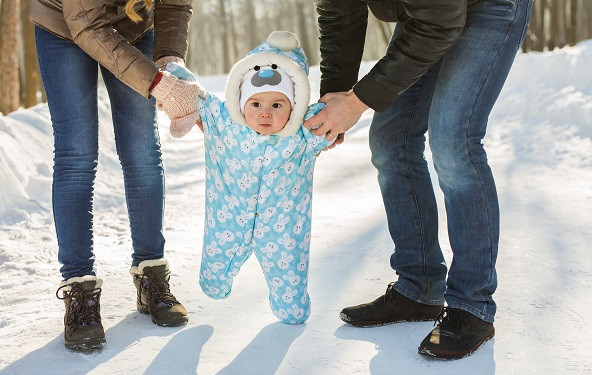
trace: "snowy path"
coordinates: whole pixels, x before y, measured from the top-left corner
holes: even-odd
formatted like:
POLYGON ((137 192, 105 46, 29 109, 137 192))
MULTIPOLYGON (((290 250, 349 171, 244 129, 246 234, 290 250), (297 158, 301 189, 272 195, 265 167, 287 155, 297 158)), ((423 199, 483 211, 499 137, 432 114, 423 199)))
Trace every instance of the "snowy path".
MULTIPOLYGON (((126 374, 130 373, 223 374, 511 374, 592 374, 592 329, 589 324, 592 319, 592 251, 592 76, 588 71, 592 61, 592 42, 554 53, 520 55, 493 114, 486 144, 498 187, 503 218, 498 269, 500 284, 495 297, 499 307, 496 319, 496 337, 473 356, 457 361, 443 362, 418 356, 416 347, 433 326, 431 322, 401 324, 360 330, 343 324, 337 315, 344 306, 365 302, 380 295, 394 276, 388 262, 392 247, 367 143, 370 113, 366 113, 343 145, 319 158, 316 167, 310 286, 313 312, 305 326, 287 326, 277 322, 268 307, 265 283, 255 258, 248 261, 238 276, 229 300, 209 301, 197 285, 203 220, 203 140, 196 130, 179 142, 168 135, 165 120, 161 132, 167 183, 165 230, 168 258, 171 264, 173 291, 189 310, 190 322, 183 328, 159 328, 135 310, 135 291, 128 272, 130 244, 121 177, 113 147, 106 97, 101 95, 101 152, 96 191, 95 241, 98 275, 104 279, 102 314, 108 342, 101 352, 86 354, 68 352, 62 345, 63 305, 54 295, 59 279, 54 229, 50 212, 51 162, 51 129, 47 107, 42 105, 0 118, 0 374, 126 374)), ((448 262, 451 256, 440 193, 441 241, 448 262)), ((222 91, 224 76, 204 79, 207 89, 222 91)))

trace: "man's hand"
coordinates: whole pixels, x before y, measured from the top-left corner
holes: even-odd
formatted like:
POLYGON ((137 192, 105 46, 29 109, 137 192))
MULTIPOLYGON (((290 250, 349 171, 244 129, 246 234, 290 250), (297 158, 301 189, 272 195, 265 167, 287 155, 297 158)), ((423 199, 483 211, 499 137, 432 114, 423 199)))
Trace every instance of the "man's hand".
POLYGON ((325 107, 316 115, 304 122, 304 126, 312 131, 312 133, 318 136, 325 135, 328 140, 336 138, 336 141, 324 150, 330 149, 344 142, 344 133, 356 124, 365 110, 369 108, 355 94, 352 90, 345 92, 329 93, 324 95, 319 101, 325 103, 325 107))

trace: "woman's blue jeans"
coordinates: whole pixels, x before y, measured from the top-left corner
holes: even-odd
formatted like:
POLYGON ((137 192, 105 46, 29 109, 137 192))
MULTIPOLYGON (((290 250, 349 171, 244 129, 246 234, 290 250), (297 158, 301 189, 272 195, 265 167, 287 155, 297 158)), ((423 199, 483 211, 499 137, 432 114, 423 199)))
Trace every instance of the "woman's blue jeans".
MULTIPOLYGON (((497 285, 496 264, 499 236, 499 208, 495 184, 482 141, 485 135, 488 117, 501 90, 526 31, 533 0, 469 0, 466 25, 459 39, 435 66, 410 87, 384 112, 375 114, 370 130, 370 145, 386 210, 390 233, 396 247, 391 257, 391 265, 398 275, 394 288, 403 295, 424 304, 440 304, 446 301, 449 306, 467 311, 485 321, 493 322, 497 306, 492 297, 497 285), (438 240, 438 212, 432 184, 424 155, 426 131, 441 190, 444 195, 449 239, 453 254, 447 278, 447 268, 438 240)), ((392 37, 397 38, 403 31, 404 24, 399 23, 392 37)))
MULTIPOLYGON (((60 270, 64 279, 86 275, 95 275, 93 249, 93 190, 98 158, 98 116, 97 85, 99 64, 76 45, 37 27, 36 32, 36 44, 42 79, 47 96, 54 134, 54 161, 52 203, 59 250, 58 259, 62 266, 60 270)), ((126 199, 133 246, 132 265, 137 265, 144 260, 162 258, 165 240, 162 233, 164 200, 164 177, 154 99, 148 100, 123 83, 105 68, 99 67, 110 98, 116 148, 123 171, 126 199)), ((154 32, 150 32, 134 45, 147 56, 152 56, 154 32)))

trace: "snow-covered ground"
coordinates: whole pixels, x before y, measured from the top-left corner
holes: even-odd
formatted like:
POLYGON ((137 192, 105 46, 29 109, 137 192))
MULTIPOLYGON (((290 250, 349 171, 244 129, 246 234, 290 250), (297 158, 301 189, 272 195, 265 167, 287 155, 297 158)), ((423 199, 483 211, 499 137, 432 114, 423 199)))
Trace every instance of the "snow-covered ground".
MULTIPOLYGON (((52 132, 46 104, 0 117, 0 374, 194 374, 394 374, 592 374, 592 229, 592 40, 560 51, 519 55, 491 118, 486 144, 498 186, 503 220, 498 265, 499 287, 495 297, 499 307, 496 319, 496 337, 471 357, 456 361, 429 360, 417 354, 417 345, 432 328, 432 322, 410 323, 364 329, 347 326, 338 317, 339 310, 348 305, 366 302, 380 295, 395 277, 388 260, 393 247, 388 233, 374 169, 369 162, 368 131, 372 113, 367 112, 340 147, 321 155, 316 168, 309 289, 314 309, 306 325, 290 326, 278 323, 268 307, 266 285, 254 256, 243 266, 228 300, 212 301, 200 291, 197 281, 200 262, 204 202, 203 137, 196 129, 179 141, 168 135, 168 121, 162 117, 161 135, 167 187, 165 227, 167 242, 166 255, 172 265, 172 290, 189 311, 190 323, 182 328, 163 328, 153 325, 147 317, 135 311, 135 290, 128 273, 131 248, 120 169, 114 146, 109 104, 103 90, 100 97, 100 154, 95 193, 95 240, 97 276, 103 278, 102 313, 108 343, 102 351, 88 354, 70 352, 63 347, 63 303, 54 297, 60 279, 51 207, 52 132)), ((203 84, 210 90, 221 94, 226 76, 203 77, 203 84)), ((441 243, 449 262, 451 253, 446 234, 445 211, 440 203, 441 243)), ((313 82, 319 79, 318 67, 311 72, 313 82)))

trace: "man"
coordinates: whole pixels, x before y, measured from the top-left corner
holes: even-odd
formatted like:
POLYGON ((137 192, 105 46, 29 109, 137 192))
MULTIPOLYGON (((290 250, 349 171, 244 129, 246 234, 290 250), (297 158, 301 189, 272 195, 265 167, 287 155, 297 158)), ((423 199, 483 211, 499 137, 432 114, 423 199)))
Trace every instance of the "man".
POLYGON ((497 286, 495 264, 498 250, 499 228, 499 209, 495 185, 482 142, 486 129, 488 116, 500 92, 526 31, 533 0, 468 0, 427 0, 316 0, 321 39, 321 101, 327 106, 304 124, 309 128, 322 124, 314 133, 332 138, 338 134, 337 144, 343 142, 343 134, 355 124, 366 109, 375 109, 369 137, 373 164, 377 169, 390 232, 395 245, 390 264, 399 278, 387 287, 386 293, 372 302, 343 309, 341 318, 352 325, 366 327, 409 321, 438 320, 438 326, 419 344, 418 353, 449 359, 461 358, 471 354, 495 334, 493 323, 496 307, 492 296, 497 286), (384 57, 378 61, 368 74, 358 81, 357 77, 364 45, 368 8, 382 21, 399 21, 384 57), (445 200, 450 243, 453 253, 453 260, 448 271, 438 240, 438 223, 436 202, 424 154, 427 131, 434 164, 445 200))

